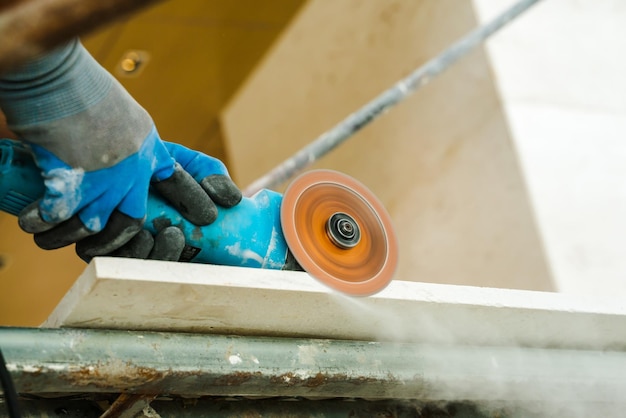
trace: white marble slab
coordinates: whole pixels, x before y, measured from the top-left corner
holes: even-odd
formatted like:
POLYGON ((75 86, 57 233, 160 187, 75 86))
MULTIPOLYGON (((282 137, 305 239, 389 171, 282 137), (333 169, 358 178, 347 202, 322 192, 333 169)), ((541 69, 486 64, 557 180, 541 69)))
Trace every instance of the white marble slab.
POLYGON ((606 349, 623 348, 626 337, 626 306, 618 301, 614 303, 555 293, 433 284, 395 280, 382 292, 366 298, 355 298, 337 294, 305 273, 221 266, 110 258, 96 258, 86 269, 47 320, 43 327, 65 327, 168 331, 271 336, 290 336, 373 341, 393 341, 485 345, 509 345, 533 347, 606 349))

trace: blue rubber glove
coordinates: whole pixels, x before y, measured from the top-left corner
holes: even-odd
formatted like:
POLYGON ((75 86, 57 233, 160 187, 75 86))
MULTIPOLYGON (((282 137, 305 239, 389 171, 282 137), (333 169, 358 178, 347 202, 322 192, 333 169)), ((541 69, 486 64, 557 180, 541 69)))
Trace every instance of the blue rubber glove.
MULTIPOLYGON (((145 216, 148 187, 151 181, 160 181, 173 176, 175 164, 173 159, 153 128, 149 135, 136 153, 130 155, 114 165, 92 171, 72 167, 41 146, 31 143, 31 148, 37 164, 42 171, 46 188, 45 195, 38 204, 39 214, 44 223, 55 224, 68 220, 76 213, 86 229, 92 232, 100 232, 115 209, 131 218, 141 219, 145 216)), ((210 219, 201 216, 197 223, 208 223, 210 219)))
POLYGON ((45 149, 37 145, 31 145, 35 158, 44 175, 46 190, 43 199, 26 208, 19 216, 20 226, 26 231, 35 234, 35 242, 43 249, 54 249, 77 242, 76 252, 86 261, 97 255, 115 255, 138 258, 177 260, 184 247, 184 238, 178 229, 165 231, 157 236, 156 242, 151 242, 152 238, 145 230, 138 237, 145 216, 148 188, 150 184, 189 220, 198 225, 210 224, 217 216, 217 204, 223 207, 232 207, 241 201, 241 193, 231 180, 223 163, 216 159, 177 144, 161 141, 153 128, 139 151, 110 167, 88 172, 81 169, 72 168, 45 149))
POLYGON ((220 161, 176 144, 168 143, 161 140, 148 113, 138 105, 113 77, 95 62, 79 43, 75 41, 31 63, 20 71, 0 78, 0 106, 5 112, 10 129, 29 144, 45 179, 46 191, 44 197, 23 210, 19 217, 20 226, 26 231, 35 234, 35 241, 41 248, 52 249, 75 243, 78 254, 85 260, 97 255, 116 255, 146 258, 176 259, 184 244, 182 233, 170 230, 160 233, 155 241, 142 227, 146 212, 147 193, 151 185, 190 221, 198 225, 205 225, 214 221, 217 215, 216 203, 229 208, 240 201, 241 193, 229 177, 225 167, 220 161), (184 165, 194 170, 193 176, 186 171, 184 165))
MULTIPOLYGON (((183 170, 191 175, 201 186, 214 203, 220 206, 228 208, 233 207, 241 201, 242 197, 241 191, 236 187, 230 178, 226 167, 220 160, 192 150, 176 143, 164 142, 167 149, 176 162, 181 165, 183 170)), ((165 185, 170 184, 167 182, 161 182, 157 186, 161 194, 165 193, 171 196, 176 193, 174 191, 170 192, 165 190, 165 185)))

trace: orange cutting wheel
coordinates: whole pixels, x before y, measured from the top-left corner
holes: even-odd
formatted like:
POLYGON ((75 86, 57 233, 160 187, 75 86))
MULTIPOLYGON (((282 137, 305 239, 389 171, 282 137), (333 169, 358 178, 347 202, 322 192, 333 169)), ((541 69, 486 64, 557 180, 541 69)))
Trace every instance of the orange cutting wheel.
POLYGON ((290 184, 283 197, 281 208, 281 222, 287 245, 295 258, 304 270, 330 287, 350 295, 363 296, 371 295, 385 288, 391 280, 396 268, 398 259, 397 239, 387 212, 378 199, 363 185, 349 176, 330 170, 313 170, 302 175, 290 184))

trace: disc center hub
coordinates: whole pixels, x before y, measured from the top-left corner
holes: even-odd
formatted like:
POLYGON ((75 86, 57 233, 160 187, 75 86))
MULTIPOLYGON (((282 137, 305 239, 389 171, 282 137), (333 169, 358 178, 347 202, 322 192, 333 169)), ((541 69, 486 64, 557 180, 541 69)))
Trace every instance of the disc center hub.
POLYGON ((347 249, 355 247, 359 242, 361 237, 360 228, 357 222, 348 214, 341 212, 336 212, 328 220, 326 224, 326 230, 329 237, 336 246, 340 248, 347 249))

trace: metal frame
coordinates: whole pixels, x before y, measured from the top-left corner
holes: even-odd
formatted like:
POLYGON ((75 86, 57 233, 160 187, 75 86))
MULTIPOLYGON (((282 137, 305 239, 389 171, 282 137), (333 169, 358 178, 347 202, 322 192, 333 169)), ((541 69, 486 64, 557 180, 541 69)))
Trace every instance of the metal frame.
POLYGON ((9 369, 19 393, 127 393, 148 395, 281 397, 395 399, 450 400, 483 400, 552 401, 558 393, 558 401, 614 402, 626 391, 626 352, 618 351, 452 345, 446 344, 409 344, 337 340, 279 338, 76 329, 55 329, 1 328, 0 335, 9 369))
MULTIPOLYGON (((511 416, 512 412, 522 410, 525 414, 550 411, 596 410, 600 404, 606 408, 605 414, 623 409, 626 405, 622 395, 626 392, 626 351, 620 351, 456 345, 444 344, 408 344, 338 340, 303 339, 98 330, 1 328, 0 335, 9 370, 13 376, 18 392, 25 394, 68 396, 124 393, 120 411, 139 405, 142 410, 158 395, 178 399, 212 397, 339 399, 395 400, 395 405, 406 405, 416 401, 432 403, 465 401, 482 411, 506 407, 501 416, 511 416), (532 411, 538 405, 542 406, 540 411, 532 411)), ((127 415, 110 412, 106 417, 127 415)))

